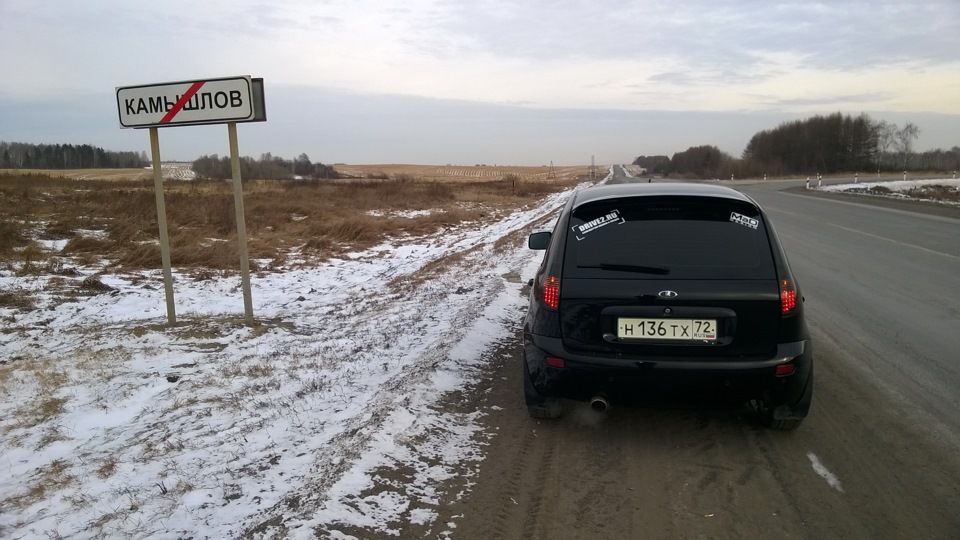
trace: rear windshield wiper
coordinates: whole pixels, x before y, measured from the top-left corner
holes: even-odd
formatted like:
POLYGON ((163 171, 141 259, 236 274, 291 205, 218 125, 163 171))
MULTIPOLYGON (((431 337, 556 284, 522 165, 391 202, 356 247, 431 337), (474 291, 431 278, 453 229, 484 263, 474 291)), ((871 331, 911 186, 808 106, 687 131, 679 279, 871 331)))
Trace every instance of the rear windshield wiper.
POLYGON ((669 269, 660 267, 656 267, 625 264, 602 263, 595 266, 585 266, 582 268, 598 268, 604 270, 631 272, 633 272, 660 275, 666 275, 669 273, 669 269))

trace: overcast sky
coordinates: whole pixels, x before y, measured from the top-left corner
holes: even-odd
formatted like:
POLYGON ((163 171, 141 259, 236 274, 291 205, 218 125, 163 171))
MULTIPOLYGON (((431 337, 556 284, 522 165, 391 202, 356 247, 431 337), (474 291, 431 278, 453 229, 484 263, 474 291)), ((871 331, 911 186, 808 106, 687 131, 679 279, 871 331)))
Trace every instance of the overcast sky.
MULTIPOLYGON (((0 141, 89 143, 113 150, 148 150, 148 133, 119 127, 114 89, 119 86, 241 75, 264 77, 268 122, 240 126, 240 153, 257 157, 264 151, 291 158, 305 151, 314 161, 361 163, 563 164, 629 162, 639 154, 670 154, 698 144, 713 144, 738 157, 752 134, 790 119, 840 112, 920 125, 919 149, 960 146, 960 1, 675 1, 407 0, 403 2, 372 1, 128 0, 0 0, 0 141)), ((202 154, 228 153, 225 126, 162 129, 160 140, 163 159, 191 160, 202 154)))

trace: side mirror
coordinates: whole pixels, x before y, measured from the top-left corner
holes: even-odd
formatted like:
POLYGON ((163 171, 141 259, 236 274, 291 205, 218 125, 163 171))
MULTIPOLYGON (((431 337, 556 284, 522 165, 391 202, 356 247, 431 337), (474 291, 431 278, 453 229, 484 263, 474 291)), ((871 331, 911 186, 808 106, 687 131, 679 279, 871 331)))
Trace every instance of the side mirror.
POLYGON ((549 245, 552 233, 548 231, 541 231, 530 234, 528 241, 528 248, 536 250, 545 250, 549 245))

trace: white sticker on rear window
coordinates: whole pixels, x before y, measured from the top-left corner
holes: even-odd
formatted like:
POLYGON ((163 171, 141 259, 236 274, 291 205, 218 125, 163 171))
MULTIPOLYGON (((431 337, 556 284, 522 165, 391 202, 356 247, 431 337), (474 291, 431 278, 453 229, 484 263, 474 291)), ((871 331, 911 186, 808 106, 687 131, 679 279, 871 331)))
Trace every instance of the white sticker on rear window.
POLYGON ((612 223, 622 223, 625 221, 621 216, 618 210, 612 210, 612 211, 602 216, 580 225, 573 226, 572 229, 578 241, 583 239, 587 233, 591 232, 612 223))
POLYGON ((730 221, 738 224, 743 225, 752 229, 757 229, 760 222, 756 219, 733 212, 730 217, 730 221))

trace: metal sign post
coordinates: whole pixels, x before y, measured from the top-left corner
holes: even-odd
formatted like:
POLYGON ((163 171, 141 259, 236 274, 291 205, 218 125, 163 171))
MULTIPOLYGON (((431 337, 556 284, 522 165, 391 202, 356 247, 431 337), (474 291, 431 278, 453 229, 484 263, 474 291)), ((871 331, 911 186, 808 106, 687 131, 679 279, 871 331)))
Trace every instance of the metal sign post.
POLYGON ((243 292, 246 324, 250 327, 254 325, 251 289, 249 273, 249 264, 245 224, 242 186, 236 123, 231 121, 228 125, 228 133, 231 156, 231 162, 235 202, 236 220, 240 261, 242 286, 243 292))
POLYGON ((152 162, 154 178, 158 221, 165 294, 168 323, 171 327, 176 324, 176 318, 172 282, 172 276, 169 241, 165 209, 165 204, 160 156, 158 131, 155 126, 149 129, 150 135, 152 162))
POLYGON ((158 127, 227 123, 231 157, 242 284, 244 299, 245 322, 249 327, 254 324, 239 156, 236 126, 238 122, 266 122, 263 79, 246 76, 231 77, 122 87, 116 88, 119 121, 122 128, 149 128, 153 166, 168 322, 172 327, 176 323, 169 241, 168 237, 159 149, 158 127))

